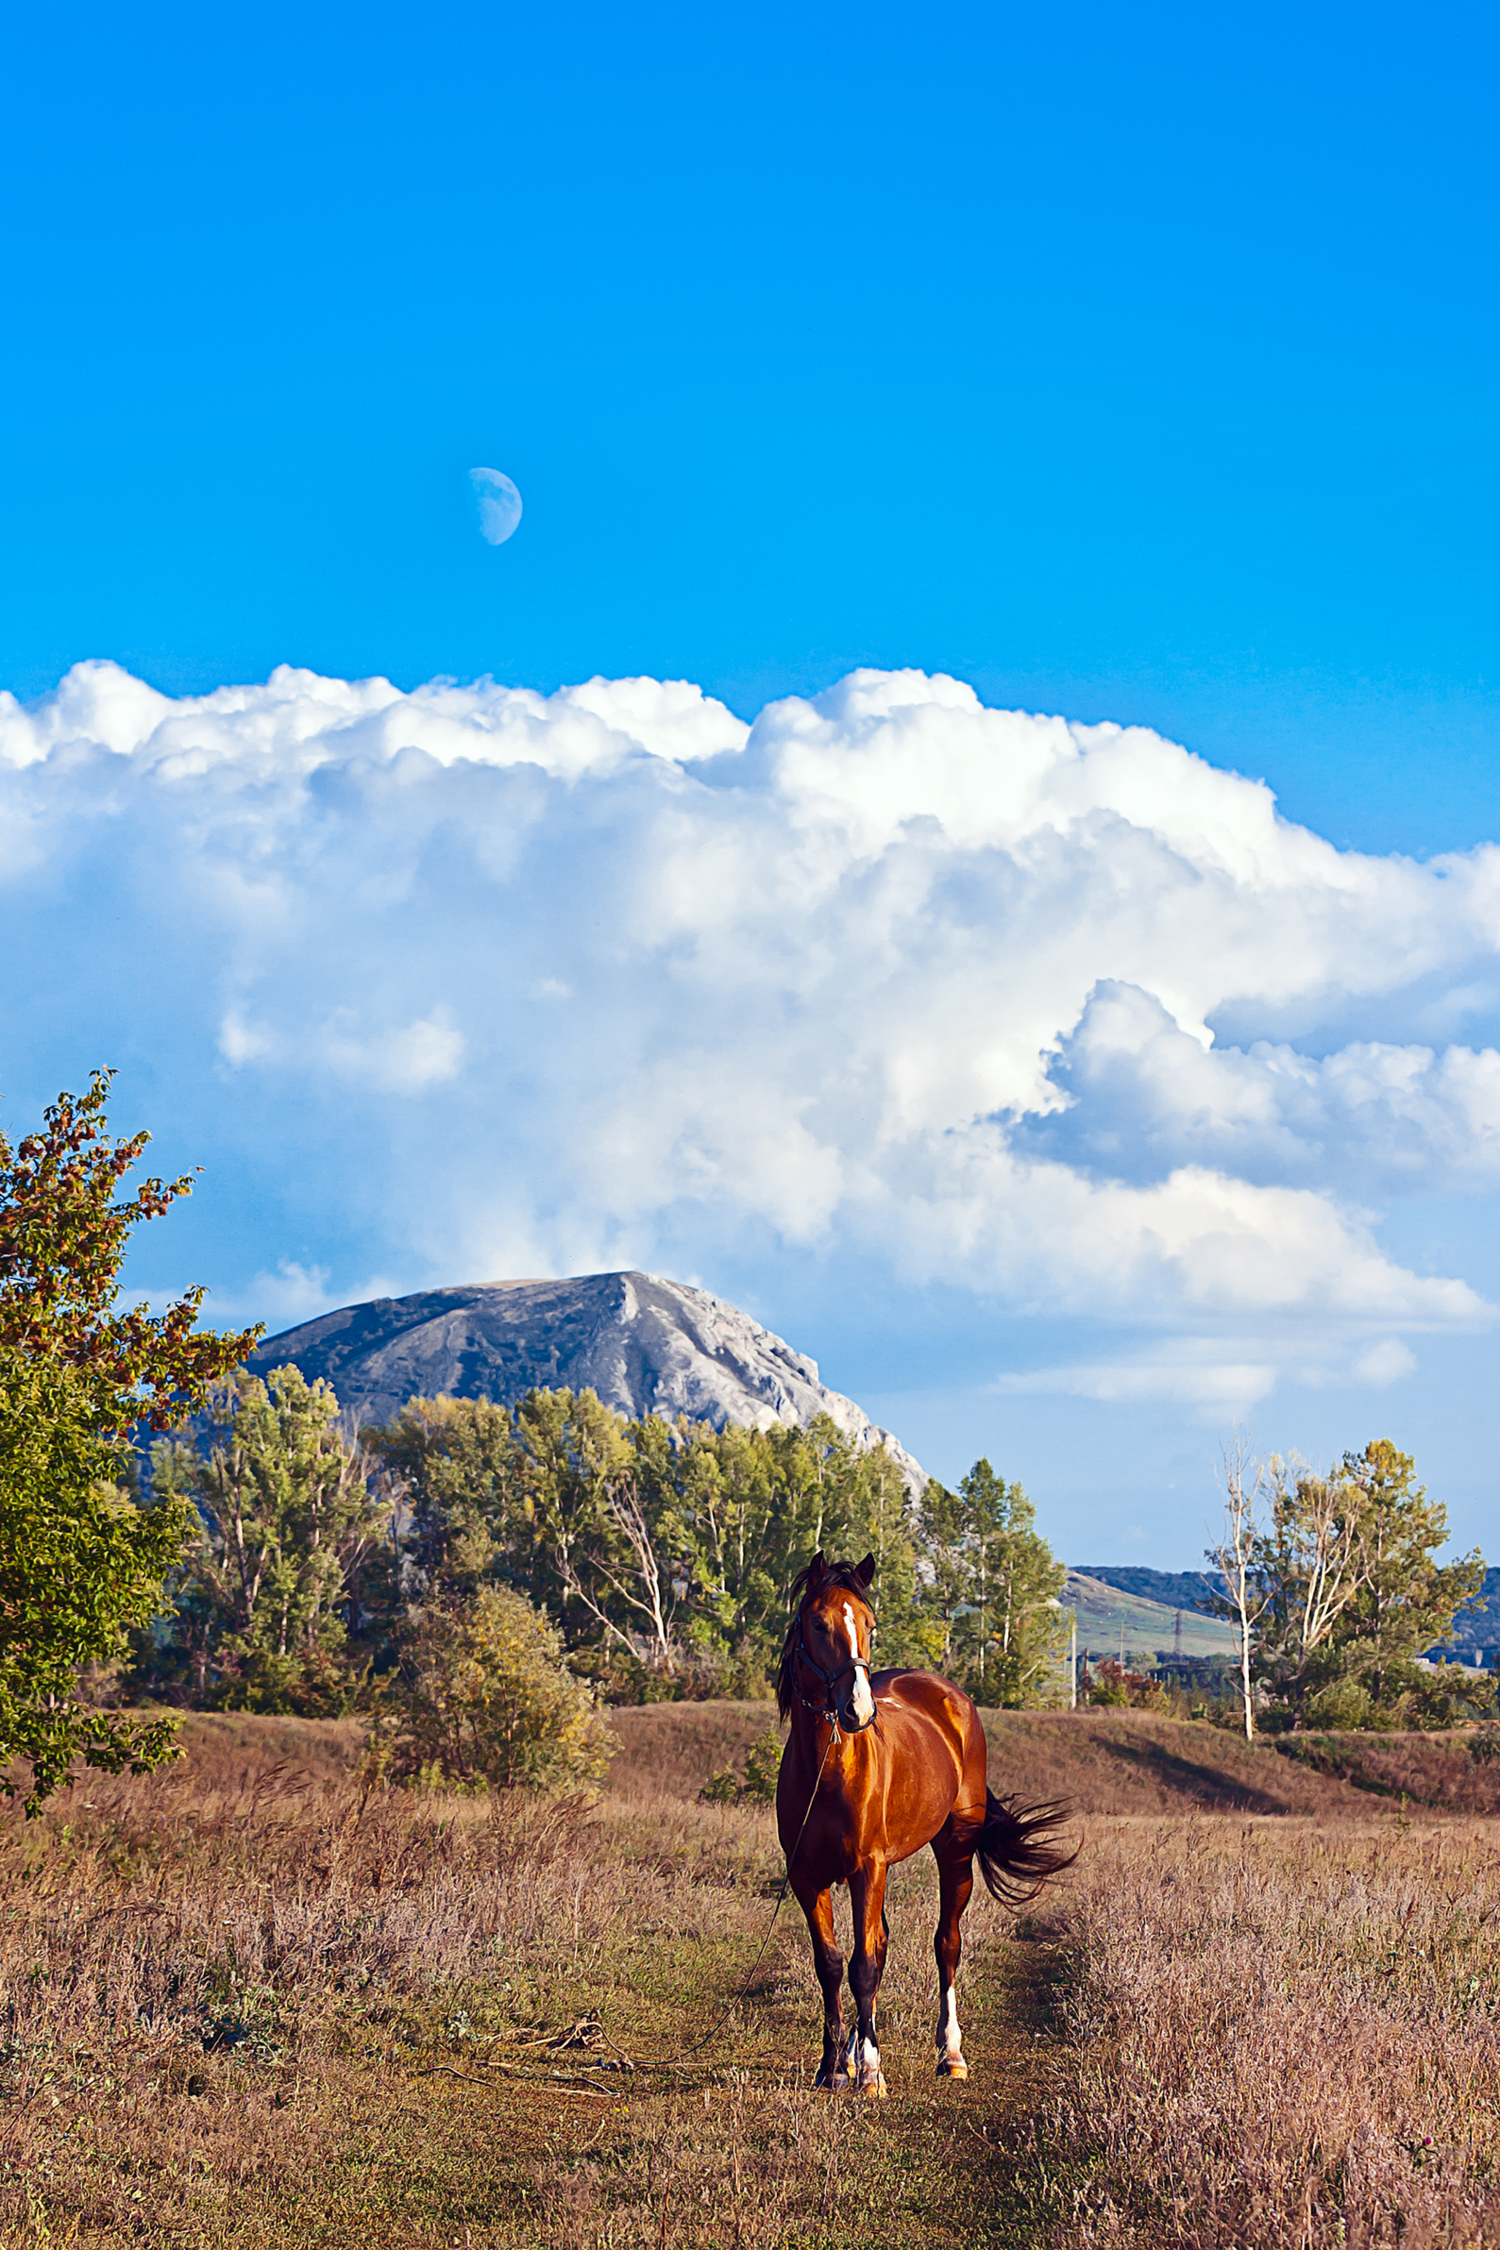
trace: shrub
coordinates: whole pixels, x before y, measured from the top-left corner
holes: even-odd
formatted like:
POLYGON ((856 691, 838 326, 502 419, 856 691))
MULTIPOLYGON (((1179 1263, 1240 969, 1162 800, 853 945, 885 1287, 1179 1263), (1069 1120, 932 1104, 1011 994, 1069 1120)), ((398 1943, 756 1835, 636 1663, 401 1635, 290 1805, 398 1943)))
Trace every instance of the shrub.
POLYGON ((613 1743, 592 1690, 563 1661, 561 1636, 542 1614, 510 1590, 486 1584, 460 1607, 433 1601, 412 1614, 403 1637, 401 1663, 383 1691, 383 1706, 371 1735, 371 1767, 384 1777, 431 1787, 567 1789, 597 1779, 605 1772, 613 1743))
POLYGON ((700 1791, 700 1801, 721 1804, 755 1803, 768 1804, 774 1801, 783 1750, 782 1736, 777 1728, 771 1726, 759 1737, 746 1754, 744 1780, 740 1779, 731 1765, 717 1770, 700 1791))
POLYGON ((1127 1669, 1113 1658, 1102 1661, 1095 1675, 1085 1668, 1080 1684, 1081 1697, 1087 1704, 1100 1707, 1133 1708, 1159 1712, 1171 1711, 1174 1700, 1158 1681, 1149 1675, 1127 1669))
POLYGON ((1305 1707, 1305 1724, 1317 1730, 1349 1731, 1367 1728, 1372 1720, 1372 1701, 1367 1689, 1355 1678, 1343 1678, 1330 1683, 1310 1696, 1305 1707))

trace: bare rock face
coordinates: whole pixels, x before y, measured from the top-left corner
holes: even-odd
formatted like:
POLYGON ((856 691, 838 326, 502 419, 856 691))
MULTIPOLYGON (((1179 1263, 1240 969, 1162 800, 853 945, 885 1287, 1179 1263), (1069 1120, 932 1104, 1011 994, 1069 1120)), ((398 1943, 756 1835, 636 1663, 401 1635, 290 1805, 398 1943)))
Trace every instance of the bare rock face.
POLYGON ((926 1483, 925 1473, 891 1433, 873 1424, 857 1404, 820 1384, 816 1364, 740 1311, 703 1291, 636 1271, 557 1280, 525 1280, 449 1288, 344 1308, 265 1341, 248 1362, 257 1374, 287 1363, 331 1383, 342 1406, 361 1422, 386 1422, 412 1395, 480 1397, 513 1406, 533 1387, 593 1389, 605 1404, 632 1418, 649 1413, 754 1427, 805 1426, 822 1412, 861 1447, 881 1445, 893 1456, 912 1491, 926 1483))

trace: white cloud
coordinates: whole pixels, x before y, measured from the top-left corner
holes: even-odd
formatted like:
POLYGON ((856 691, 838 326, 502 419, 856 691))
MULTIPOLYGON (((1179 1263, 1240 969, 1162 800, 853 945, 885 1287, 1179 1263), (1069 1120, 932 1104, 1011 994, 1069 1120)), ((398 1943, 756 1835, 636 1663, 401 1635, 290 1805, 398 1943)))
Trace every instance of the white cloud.
POLYGON ((281 1031, 249 1022, 232 1007, 221 1020, 217 1042, 220 1055, 234 1068, 271 1061, 316 1072, 323 1069, 389 1092, 415 1094, 455 1077, 463 1064, 464 1040, 447 1007, 439 1003, 426 1018, 369 1032, 361 1031, 354 1011, 342 1008, 320 1026, 281 1031))
POLYGON ((220 1026, 218 1045, 223 1058, 235 1067, 269 1057, 275 1050, 276 1043, 273 1033, 247 1022, 236 1010, 232 1008, 225 1013, 220 1026))
POLYGON ((429 1016, 366 1038, 340 1023, 329 1029, 323 1041, 323 1061, 340 1073, 398 1093, 416 1093, 455 1077, 463 1064, 464 1042, 447 1009, 439 1005, 429 1016))
POLYGON ((1163 1338, 1145 1350, 1129 1349, 1115 1358, 1004 1372, 990 1386, 1002 1397, 1073 1396, 1113 1404, 1137 1405, 1170 1400, 1196 1409, 1196 1418, 1214 1426, 1243 1421, 1289 1371, 1297 1384, 1315 1390, 1355 1387, 1384 1389, 1416 1372, 1417 1358, 1399 1338, 1387 1337, 1349 1356, 1346 1340, 1320 1322, 1315 1328, 1279 1332, 1269 1327, 1259 1334, 1182 1335, 1163 1338))
POLYGON ((1370 1192, 1500 1186, 1500 1051, 1356 1040, 1321 1055, 1304 1054, 1283 1040, 1222 1049, 1181 1028, 1156 997, 1132 984, 1100 983, 1053 1066, 1052 1077, 1065 1105, 1027 1120, 1020 1145, 1111 1175, 1154 1176, 1183 1161, 1212 1160, 1250 1178, 1311 1181, 1331 1176, 1370 1192))
POLYGON ((175 701, 96 663, 31 707, 0 695, 0 833, 18 839, 0 870, 0 929, 49 947, 75 990, 120 991, 185 1086, 220 1071, 216 1134, 292 1133, 286 1156, 380 1239, 371 1256, 416 1282, 626 1262, 694 1264, 777 1241, 883 1261, 894 1287, 941 1280, 1015 1308, 1190 1336, 1202 1357, 1083 1358, 1046 1379, 1094 1395, 1253 1400, 1280 1370, 1306 1373, 1309 1330, 1365 1382, 1398 1380, 1399 1331, 1472 1326, 1488 1309, 1464 1275, 1413 1272, 1382 1247, 1376 1199, 1410 1190, 1491 1194, 1500 1180, 1500 1056, 1483 1034, 1500 992, 1500 855, 1492 846, 1425 864, 1346 853, 1279 818, 1270 792, 1147 732, 988 710, 958 681, 860 672, 820 697, 773 703, 750 728, 688 683, 596 680, 554 694, 438 682, 412 693, 280 668, 266 684, 175 701))
POLYGON ((1274 1361, 1209 1361, 1181 1349, 1173 1354, 1153 1359, 1123 1358, 1112 1362, 1086 1363, 1004 1375, 993 1386, 1002 1396, 1071 1395, 1109 1403, 1137 1403, 1161 1400, 1182 1401, 1204 1410, 1204 1420, 1233 1422, 1275 1389, 1277 1372, 1274 1361))
POLYGON ((1358 1357, 1353 1365, 1357 1380, 1375 1387, 1386 1387, 1411 1375, 1416 1371, 1417 1361, 1410 1349, 1398 1339, 1390 1338, 1372 1346, 1358 1357))
MULTIPOLYGON (((254 1316, 265 1320, 274 1330, 289 1327, 319 1316, 330 1307, 329 1272, 325 1266, 305 1267, 294 1261, 283 1262, 274 1273, 258 1273, 246 1294, 247 1305, 253 1308, 254 1316)), ((222 1318, 236 1317, 233 1310, 216 1301, 213 1311, 222 1318)))

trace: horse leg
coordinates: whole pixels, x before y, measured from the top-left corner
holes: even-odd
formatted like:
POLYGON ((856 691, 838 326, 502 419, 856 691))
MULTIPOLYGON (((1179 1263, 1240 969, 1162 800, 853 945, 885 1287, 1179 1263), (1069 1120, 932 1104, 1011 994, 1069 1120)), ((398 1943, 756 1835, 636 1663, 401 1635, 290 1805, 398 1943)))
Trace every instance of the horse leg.
POLYGON ((858 2092, 881 2099, 887 2093, 875 2032, 875 2001, 885 1965, 887 1940, 884 1900, 887 1872, 883 1859, 857 1869, 849 1881, 855 1938, 849 1978, 857 2008, 857 2022, 849 2047, 850 2076, 858 2092))
POLYGON ((939 1989, 939 2013, 935 2039, 938 2051, 937 2075, 951 2079, 967 2079, 968 2067, 961 2050, 961 2032, 956 2008, 955 1981, 962 1950, 961 1919, 973 1889, 972 1855, 944 1854, 934 1845, 940 1876, 939 1914, 935 1942, 939 1989))
POLYGON ((822 1991, 824 2006, 824 2033, 822 2058, 815 2083, 819 2087, 837 2088, 848 2084, 844 2069, 844 2035, 840 1996, 845 1964, 836 1943, 831 1891, 825 1888, 819 1892, 809 1884, 805 1891, 794 1879, 792 1887, 805 1915, 811 1939, 815 1970, 822 1991))

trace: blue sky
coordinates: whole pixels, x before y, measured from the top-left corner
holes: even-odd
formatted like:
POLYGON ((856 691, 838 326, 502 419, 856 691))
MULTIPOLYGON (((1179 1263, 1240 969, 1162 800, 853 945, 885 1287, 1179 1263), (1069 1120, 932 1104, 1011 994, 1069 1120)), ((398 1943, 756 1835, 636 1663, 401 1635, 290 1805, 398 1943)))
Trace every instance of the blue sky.
MULTIPOLYGON (((101 659, 179 699, 297 666, 336 680, 493 679, 546 693, 597 675, 689 680, 748 722, 779 696, 818 696, 856 667, 956 675, 987 705, 1139 727, 1275 789, 1282 813, 1350 855, 1465 853, 1497 833, 1495 29, 1479 7, 1183 9, 317 9, 78 8, 11 24, 0 196, 10 346, 0 363, 0 686, 33 703, 78 662, 101 659), (468 471, 481 462, 515 477, 525 519, 504 547, 479 538, 468 471)), ((1381 1430, 1411 1444, 1472 1538, 1493 1513, 1493 1341, 1484 1315, 1395 1295, 1299 1389, 1310 1310, 1208 1311, 1169 1287, 1017 1289, 962 1250, 925 1263, 910 1246, 917 1173, 880 1167, 896 1129, 953 1134, 1003 1109, 1009 1154, 1047 1178, 1144 1184, 1203 1167, 1258 1193, 1319 1196, 1400 1272, 1500 1296, 1485 1067, 1457 1093, 1451 1054, 1493 1050, 1493 934, 1345 857, 1308 877, 1318 898, 1363 898, 1373 918, 1303 934, 1320 965, 1311 985, 1243 970, 1165 997, 1170 962, 1106 919, 1045 1023, 1004 1021, 1047 1049, 1031 1092, 1004 1071, 934 1102, 944 1064, 860 1050, 886 1088, 878 1131, 789 1077, 766 1146, 801 1122, 819 1151, 784 1178, 794 1223, 767 1189, 725 1212, 653 1180, 683 1136, 641 1159, 627 1194, 577 1193, 543 1161, 567 1074, 488 1063, 511 1005, 493 933, 546 926, 545 886, 519 922, 434 842, 434 951, 368 903, 403 848, 342 748, 297 783, 245 780, 246 737, 165 816, 149 709, 112 685, 47 737, 6 817, 42 844, 6 860, 3 1085, 9 1130, 98 1059, 120 1063, 122 1107, 157 1127, 165 1161, 204 1161, 205 1188, 143 1280, 207 1279, 236 1311, 293 1306, 256 1276, 315 1271, 334 1302, 370 1282, 421 1287, 469 1255, 640 1259, 747 1302, 951 1475, 982 1448, 1029 1482, 1074 1559, 1191 1560, 1212 1504, 1206 1471, 1232 1379, 1171 1378, 1159 1346, 1277 1375, 1244 1379, 1262 1440, 1323 1453, 1381 1430), (246 885, 269 854, 335 891, 332 925, 286 894, 208 935, 226 866, 246 885), (397 1221, 403 1197, 474 1211, 504 1145, 530 1194, 480 1223, 397 1221), (1194 1111, 1183 1020, 1202 1008, 1234 1087, 1194 1111), (847 1225, 807 1182, 841 1163, 847 1225), (169 912, 146 896, 153 847, 172 882, 169 912), (231 771, 245 817, 216 830, 231 771)), ((606 883, 668 845, 613 766, 547 753, 574 810, 500 810, 490 767, 446 764, 434 836, 515 820, 606 883)), ((975 1007, 959 942, 1019 943, 996 905, 1020 844, 969 834, 907 961, 975 1007)), ((715 991, 732 1021, 814 1003, 747 922, 715 991)), ((1034 911, 1100 915, 1135 863, 1098 836, 1034 911)), ((761 814, 810 804, 773 725, 769 798, 743 784, 735 866, 773 869, 761 814)), ((739 750, 655 712, 622 723, 639 756, 690 775, 739 750)), ((653 1100, 698 1116, 701 1057, 657 1027, 618 1071, 664 1071, 653 1100)), ((1160 843, 1188 768, 1163 769, 1144 739, 1119 804, 1160 843)), ((1294 850, 1267 892, 1240 868, 1245 958, 1276 945, 1294 850)), ((1214 822, 1254 829, 1252 799, 1231 795, 1172 850, 1210 889, 1214 822)), ((597 1056, 600 1030, 543 1032, 517 1014, 517 1039, 597 1056)), ((816 1001, 834 1028, 838 983, 865 988, 853 953, 816 1001)), ((654 935, 630 973, 672 984, 654 935)), ((846 712, 827 721, 846 761, 864 739, 846 712)), ((774 1078, 769 1054, 746 1032, 744 1069, 774 1078)), ((524 996, 570 978, 529 961, 524 996)), ((941 763, 944 720, 911 755, 941 763)))

